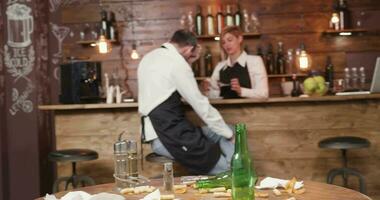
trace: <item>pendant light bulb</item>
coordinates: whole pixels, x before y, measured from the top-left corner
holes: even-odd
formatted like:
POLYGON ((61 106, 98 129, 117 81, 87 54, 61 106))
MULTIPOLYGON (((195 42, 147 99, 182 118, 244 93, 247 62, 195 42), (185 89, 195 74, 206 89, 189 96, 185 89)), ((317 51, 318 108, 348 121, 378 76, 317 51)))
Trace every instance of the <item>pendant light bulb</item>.
POLYGON ((333 23, 338 23, 339 22, 339 18, 338 13, 333 12, 335 13, 332 14, 331 21, 333 23))
POLYGON ((299 58, 300 68, 301 70, 305 70, 307 69, 309 65, 309 61, 308 56, 305 50, 302 50, 299 58))
POLYGON ((99 53, 104 54, 108 53, 109 52, 111 47, 109 42, 105 37, 104 35, 100 35, 99 39, 97 43, 99 53))
POLYGON ((136 44, 133 44, 132 46, 132 50, 131 55, 130 55, 133 60, 139 59, 139 55, 136 49, 136 44))
POLYGON ((305 46, 302 42, 300 50, 301 49, 298 59, 297 63, 298 62, 299 69, 302 71, 307 71, 311 65, 311 59, 309 55, 308 54, 305 49, 305 46))

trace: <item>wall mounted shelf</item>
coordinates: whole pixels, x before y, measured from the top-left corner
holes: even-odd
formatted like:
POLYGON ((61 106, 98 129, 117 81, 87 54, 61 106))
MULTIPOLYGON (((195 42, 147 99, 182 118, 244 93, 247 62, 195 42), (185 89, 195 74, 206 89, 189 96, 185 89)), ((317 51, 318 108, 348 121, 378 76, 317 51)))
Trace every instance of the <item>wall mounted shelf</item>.
POLYGON ((353 36, 362 35, 368 31, 364 29, 346 29, 344 30, 325 30, 325 31, 321 33, 326 36, 353 36))

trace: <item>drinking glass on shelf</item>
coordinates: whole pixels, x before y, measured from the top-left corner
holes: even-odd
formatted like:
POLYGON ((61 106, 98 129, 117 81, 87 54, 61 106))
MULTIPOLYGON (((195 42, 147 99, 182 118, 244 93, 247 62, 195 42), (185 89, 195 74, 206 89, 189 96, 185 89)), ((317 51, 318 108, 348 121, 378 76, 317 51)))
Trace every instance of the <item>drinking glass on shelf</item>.
POLYGON ((343 79, 335 79, 333 82, 333 89, 334 93, 341 92, 343 92, 345 89, 345 80, 343 79))

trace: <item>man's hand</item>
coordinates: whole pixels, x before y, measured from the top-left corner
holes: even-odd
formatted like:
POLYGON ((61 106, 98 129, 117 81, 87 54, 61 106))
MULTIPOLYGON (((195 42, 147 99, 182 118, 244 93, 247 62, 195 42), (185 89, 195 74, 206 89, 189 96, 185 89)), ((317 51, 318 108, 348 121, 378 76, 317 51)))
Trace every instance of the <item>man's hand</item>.
POLYGON ((235 143, 235 135, 234 133, 230 139, 229 137, 229 141, 232 141, 230 142, 235 143))
POLYGON ((191 53, 190 57, 187 60, 188 63, 191 64, 197 60, 199 59, 201 50, 201 46, 198 44, 195 48, 194 46, 191 52, 191 53))
POLYGON ((204 95, 208 96, 207 95, 207 94, 210 90, 211 84, 208 80, 203 80, 200 85, 200 89, 203 94, 204 95))
POLYGON ((231 79, 231 90, 235 91, 235 93, 236 91, 238 95, 241 96, 241 87, 239 81, 239 79, 237 78, 233 78, 235 79, 231 79))

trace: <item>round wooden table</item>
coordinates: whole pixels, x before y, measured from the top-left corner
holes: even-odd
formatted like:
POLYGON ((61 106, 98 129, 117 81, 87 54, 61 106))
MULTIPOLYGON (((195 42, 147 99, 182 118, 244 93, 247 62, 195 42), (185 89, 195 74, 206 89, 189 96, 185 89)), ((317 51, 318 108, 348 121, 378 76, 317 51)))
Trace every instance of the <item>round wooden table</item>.
MULTIPOLYGON (((284 200, 293 196, 298 200, 372 200, 369 197, 356 191, 338 186, 322 183, 310 181, 304 181, 304 186, 307 191, 303 194, 298 195, 294 194, 291 195, 283 193, 281 196, 275 196, 271 190, 259 190, 269 194, 269 198, 255 198, 257 199, 284 200)), ((216 198, 212 197, 212 194, 199 194, 195 189, 190 189, 184 194, 175 194, 176 198, 183 200, 225 200, 229 198, 216 198)), ((102 192, 117 193, 114 187, 114 183, 110 183, 108 184, 103 184, 99 185, 80 188, 76 189, 77 190, 84 191, 91 194, 94 194, 102 192)), ((127 200, 138 200, 143 198, 147 194, 140 194, 138 195, 127 195, 125 196, 127 200)), ((163 181, 155 179, 151 181, 149 185, 161 187, 163 181)), ((63 191, 65 192, 60 192, 54 195, 59 198, 70 191, 63 191)), ((43 197, 36 199, 37 200, 43 200, 43 197)))

